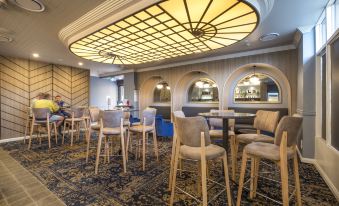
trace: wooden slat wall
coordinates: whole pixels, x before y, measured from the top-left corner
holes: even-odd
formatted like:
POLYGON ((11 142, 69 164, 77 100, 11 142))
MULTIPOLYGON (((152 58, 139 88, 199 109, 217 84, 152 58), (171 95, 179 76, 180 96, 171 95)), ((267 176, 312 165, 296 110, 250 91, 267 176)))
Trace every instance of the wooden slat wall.
POLYGON ((23 136, 25 125, 26 111, 32 100, 40 92, 47 92, 54 96, 58 94, 62 96, 65 102, 70 105, 77 105, 88 106, 89 90, 89 70, 82 69, 28 60, 0 56, 0 101, 1 105, 0 110, 0 139, 4 139, 23 136))

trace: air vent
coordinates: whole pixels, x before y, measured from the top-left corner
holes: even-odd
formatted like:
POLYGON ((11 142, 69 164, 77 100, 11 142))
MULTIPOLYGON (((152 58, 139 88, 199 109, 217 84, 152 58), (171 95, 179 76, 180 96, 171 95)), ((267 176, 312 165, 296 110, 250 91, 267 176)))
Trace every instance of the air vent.
POLYGON ((260 37, 260 41, 264 41, 263 42, 267 41, 271 41, 278 38, 279 36, 279 34, 277 33, 270 33, 263 35, 260 37))
POLYGON ((12 0, 13 3, 19 7, 28 11, 35 12, 43 12, 45 9, 45 5, 44 7, 43 3, 38 0, 12 0))
POLYGON ((13 38, 3 34, 0 34, 0 43, 4 42, 5 43, 14 41, 13 40, 13 38))

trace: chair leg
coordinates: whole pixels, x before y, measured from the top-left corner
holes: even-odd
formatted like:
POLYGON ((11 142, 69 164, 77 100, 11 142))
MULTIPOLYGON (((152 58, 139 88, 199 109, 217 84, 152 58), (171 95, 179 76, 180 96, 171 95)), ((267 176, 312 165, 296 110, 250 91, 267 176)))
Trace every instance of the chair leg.
POLYGON ((287 159, 281 157, 280 164, 282 188, 282 194, 283 206, 288 206, 289 204, 288 184, 288 172, 287 159))
POLYGON ((77 141, 80 141, 80 122, 78 122, 76 123, 77 137, 77 141))
POLYGON ((295 183, 296 193, 296 197, 298 205, 299 206, 301 206, 302 205, 301 196, 300 181, 299 176, 298 163, 298 159, 297 154, 295 151, 293 160, 294 164, 294 173, 295 183))
POLYGON ((174 156, 174 164, 173 173, 171 189, 170 204, 168 205, 172 206, 174 201, 175 192, 176 180, 178 166, 179 158, 179 151, 180 150, 176 149, 176 152, 174 156))
POLYGON ((34 129, 34 124, 32 121, 31 126, 31 127, 29 139, 28 149, 32 148, 31 147, 32 137, 34 129))
POLYGON ((74 127, 74 123, 72 120, 71 125, 71 146, 73 146, 73 135, 74 127))
POLYGON ((176 146, 176 135, 173 136, 172 146, 172 150, 170 163, 170 167, 169 182, 169 188, 168 186, 169 191, 171 190, 172 178, 173 174, 174 162, 174 158, 176 149, 175 144, 176 146))
POLYGON ((227 161, 227 157, 226 153, 223 157, 223 161, 224 173, 225 177, 223 178, 225 178, 226 190, 228 205, 232 205, 231 193, 230 186, 229 178, 228 165, 227 161))
POLYGON ((250 199, 254 198, 253 197, 254 185, 255 169, 255 159, 253 156, 251 159, 251 163, 250 178, 250 199))
POLYGON ((29 126, 29 121, 30 123, 29 116, 26 121, 25 131, 24 136, 24 145, 26 142, 26 137, 28 132, 29 126))
POLYGON ((124 142, 125 140, 123 135, 121 135, 121 145, 122 149, 121 149, 123 160, 123 165, 124 173, 126 173, 126 155, 125 142, 124 142))
POLYGON ((201 178, 202 180, 201 165, 201 161, 198 161, 197 164, 198 171, 197 180, 197 193, 200 198, 202 194, 201 187, 202 189, 202 185, 201 178))
POLYGON ((48 143, 50 149, 51 147, 51 137, 50 124, 47 124, 47 131, 48 135, 47 133, 48 137, 48 143))
POLYGON ((230 138, 231 153, 232 167, 232 180, 235 181, 236 172, 237 168, 236 161, 237 156, 235 146, 235 137, 233 134, 230 138))
POLYGON ((156 131, 154 128, 153 133, 153 138, 154 150, 157 161, 159 161, 158 145, 157 140, 156 131))
POLYGON ((58 135, 56 123, 54 121, 53 126, 54 126, 55 140, 57 146, 58 143, 58 135))
POLYGON ((142 138, 143 138, 142 140, 143 152, 142 156, 143 154, 142 158, 143 164, 143 171, 145 171, 146 157, 146 134, 143 130, 142 138))
POLYGON ((255 171, 254 176, 253 191, 253 198, 257 197, 256 196, 257 186, 259 174, 259 170, 260 158, 257 158, 256 156, 255 161, 255 171))
POLYGON ((62 146, 64 143, 64 139, 66 127, 67 123, 66 125, 66 121, 64 121, 64 125, 62 139, 62 146))
POLYGON ((127 134, 126 147, 125 151, 127 152, 125 152, 126 156, 126 162, 128 162, 128 157, 130 142, 130 132, 128 129, 127 134))
POLYGON ((87 148, 86 153, 86 163, 88 163, 89 153, 90 144, 91 138, 90 140, 91 134, 91 128, 89 128, 88 137, 87 146, 86 150, 87 148))
POLYGON ((102 138, 103 138, 101 132, 98 137, 97 153, 96 158, 95 170, 95 174, 99 173, 98 172, 98 168, 100 155, 101 150, 102 138))
POLYGON ((246 168, 247 158, 247 154, 245 149, 243 152, 242 160, 241 171, 239 179, 238 193, 237 198, 237 204, 235 205, 240 206, 241 199, 242 195, 244 179, 246 168))
POLYGON ((208 201, 207 198, 207 173, 206 175, 207 169, 206 170, 207 165, 206 162, 206 158, 201 158, 201 177, 202 185, 201 183, 202 187, 202 198, 203 206, 207 206, 208 201))

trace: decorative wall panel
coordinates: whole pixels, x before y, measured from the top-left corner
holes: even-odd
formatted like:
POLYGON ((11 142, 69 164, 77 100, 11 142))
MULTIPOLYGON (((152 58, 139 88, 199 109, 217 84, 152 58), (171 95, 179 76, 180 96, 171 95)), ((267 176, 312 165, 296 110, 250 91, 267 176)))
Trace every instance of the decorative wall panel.
POLYGON ((28 60, 0 56, 0 132, 0 139, 4 139, 23 136, 24 133, 27 107, 31 104, 32 100, 41 92, 45 92, 49 93, 53 96, 60 94, 68 105, 88 106, 89 90, 89 70, 82 69, 28 60))

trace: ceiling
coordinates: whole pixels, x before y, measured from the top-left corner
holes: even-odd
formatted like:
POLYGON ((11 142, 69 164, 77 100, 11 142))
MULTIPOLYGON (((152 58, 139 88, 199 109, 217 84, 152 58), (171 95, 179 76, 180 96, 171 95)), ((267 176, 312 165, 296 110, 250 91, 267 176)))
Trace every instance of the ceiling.
POLYGON ((79 18, 105 1, 103 0, 48 0, 41 0, 47 8, 43 13, 36 13, 23 10, 11 4, 5 9, 0 9, 0 33, 4 32, 14 38, 13 42, 9 43, 0 43, 0 55, 27 58, 32 58, 32 53, 36 52, 40 54, 39 60, 53 63, 79 67, 77 62, 84 62, 83 68, 91 69, 91 74, 97 74, 116 71, 126 68, 138 69, 157 66, 171 63, 227 54, 291 44, 293 42, 294 34, 299 27, 314 25, 326 4, 328 0, 318 0, 314 1, 304 0, 275 0, 273 8, 270 14, 262 21, 254 32, 245 39, 235 44, 228 47, 208 52, 180 57, 149 63, 129 66, 125 65, 121 67, 114 65, 92 62, 78 57, 71 53, 58 37, 59 31, 63 28, 79 18), (260 36, 272 32, 276 32, 280 34, 279 38, 275 40, 267 42, 262 42, 258 40, 260 36))

